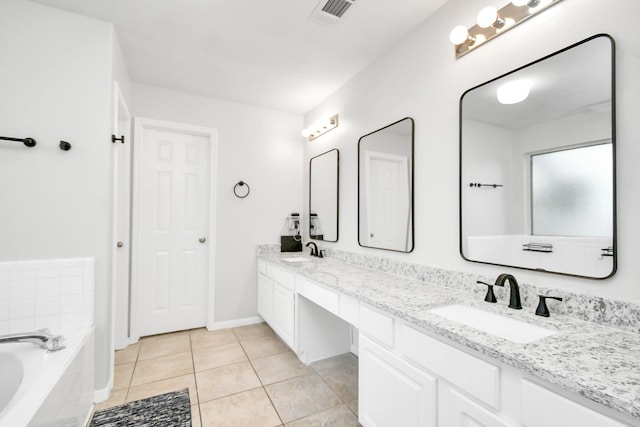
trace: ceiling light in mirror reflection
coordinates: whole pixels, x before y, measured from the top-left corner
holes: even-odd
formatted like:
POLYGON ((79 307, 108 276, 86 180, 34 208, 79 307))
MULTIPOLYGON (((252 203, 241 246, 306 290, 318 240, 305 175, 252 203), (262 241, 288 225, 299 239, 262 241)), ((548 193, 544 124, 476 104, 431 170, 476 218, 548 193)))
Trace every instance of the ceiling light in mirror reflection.
POLYGON ((302 130, 301 135, 311 141, 330 131, 334 129, 338 126, 338 114, 332 115, 334 116, 324 118, 310 125, 306 128, 302 130))
POLYGON ((506 105, 515 104, 524 101, 529 96, 532 83, 528 80, 516 80, 504 84, 497 89, 497 98, 500 103, 506 105))

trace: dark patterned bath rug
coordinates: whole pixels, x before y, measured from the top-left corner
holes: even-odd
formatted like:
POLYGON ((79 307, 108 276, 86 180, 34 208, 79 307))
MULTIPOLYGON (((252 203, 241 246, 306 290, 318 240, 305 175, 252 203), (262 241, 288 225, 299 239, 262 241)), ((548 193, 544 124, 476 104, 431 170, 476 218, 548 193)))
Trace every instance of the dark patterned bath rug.
POLYGON ((93 415, 90 427, 191 427, 191 409, 188 389, 168 393, 97 411, 93 415))

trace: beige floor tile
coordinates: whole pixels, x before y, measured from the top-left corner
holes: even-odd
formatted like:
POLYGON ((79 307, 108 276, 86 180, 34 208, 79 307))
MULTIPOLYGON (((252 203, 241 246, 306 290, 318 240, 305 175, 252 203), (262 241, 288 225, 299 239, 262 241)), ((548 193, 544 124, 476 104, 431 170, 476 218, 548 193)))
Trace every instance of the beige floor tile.
POLYGON ((189 394, 191 405, 198 403, 198 398, 194 373, 188 375, 180 376, 163 380, 132 386, 129 390, 127 397, 126 402, 134 401, 174 391, 181 390, 185 388, 189 388, 189 394))
POLYGON ((348 402, 346 402, 346 406, 357 416, 358 416, 358 399, 353 400, 348 402))
POLYGON ((235 364, 196 373, 196 378, 199 400, 201 403, 262 386, 252 367, 247 361, 243 363, 235 364))
POLYGON ((198 405, 192 405, 191 408, 191 417, 192 427, 200 427, 202 426, 200 416, 200 410, 198 405))
POLYGON ((311 368, 300 362, 296 355, 290 352, 281 353, 265 357, 253 359, 252 364, 261 381, 264 385, 286 380, 313 372, 311 368))
POLYGON ((327 426, 352 427, 356 427, 360 426, 356 417, 346 406, 341 405, 286 424, 286 427, 323 427, 327 426))
POLYGON ((282 423, 263 389, 261 387, 255 389, 208 402, 204 403, 200 405, 202 421, 202 427, 273 427, 278 426, 282 423))
POLYGON ((212 347, 198 348, 193 350, 193 355, 195 371, 202 371, 233 364, 247 361, 247 358, 243 349, 239 343, 235 341, 235 343, 212 347))
POLYGON ((140 343, 130 345, 122 350, 115 351, 115 365, 117 365, 134 362, 137 360, 138 354, 140 347, 140 343))
POLYGON ((124 404, 127 393, 127 389, 112 390, 108 400, 102 402, 95 405, 94 411, 105 409, 124 404))
POLYGON ((332 368, 319 371, 318 373, 327 383, 332 389, 342 400, 344 402, 352 401, 358 398, 358 371, 357 367, 343 365, 332 368))
POLYGON ((285 423, 302 418, 339 405, 342 403, 340 399, 323 380, 315 373, 305 375, 281 382, 265 386, 265 388, 272 402, 281 418, 285 423))
POLYGON ((196 349, 216 346, 233 344, 238 342, 236 336, 231 329, 227 329, 214 331, 208 331, 203 328, 200 329, 192 330, 190 335, 192 348, 196 349))
POLYGON ((346 353, 340 355, 314 362, 310 365, 314 370, 319 371, 344 366, 357 368, 358 364, 358 357, 351 353, 346 353))
POLYGON ((191 351, 189 334, 169 334, 157 339, 144 341, 140 343, 140 349, 138 357, 138 360, 146 360, 163 356, 187 352, 191 351))
POLYGON ((277 336, 270 337, 267 337, 244 341, 240 341, 248 357, 252 360, 260 357, 264 357, 285 352, 290 351, 289 347, 277 336))
POLYGON ((140 340, 141 343, 167 339, 168 338, 184 335, 188 335, 190 334, 190 330, 182 330, 184 331, 179 331, 162 334, 153 335, 142 337, 140 340))
POLYGON ((233 331, 240 341, 252 340, 259 338, 271 337, 275 336, 275 332, 264 322, 235 328, 234 327, 233 331))
POLYGON ((137 385, 156 381, 169 378, 176 377, 193 373, 193 365, 191 352, 186 352, 173 355, 165 356, 153 359, 138 361, 133 374, 131 385, 137 385))
POLYGON ((127 363, 125 364, 121 364, 114 367, 114 381, 113 390, 124 389, 128 388, 130 384, 132 377, 134 371, 135 363, 127 363))

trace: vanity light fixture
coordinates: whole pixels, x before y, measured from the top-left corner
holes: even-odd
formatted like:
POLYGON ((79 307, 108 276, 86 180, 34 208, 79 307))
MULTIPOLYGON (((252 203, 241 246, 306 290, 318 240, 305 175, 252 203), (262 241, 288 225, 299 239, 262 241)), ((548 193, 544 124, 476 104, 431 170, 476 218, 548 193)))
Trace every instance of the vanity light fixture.
POLYGON ((338 125, 338 114, 334 115, 310 125, 301 132, 303 137, 308 138, 309 141, 312 141, 317 138, 331 130, 335 129, 338 125))
POLYGON ((514 27, 529 18, 562 0, 514 0, 498 10, 493 7, 486 7, 481 10, 477 17, 477 24, 469 28, 462 25, 454 27, 450 34, 450 40, 455 46, 456 59, 460 57, 495 37, 496 37, 514 27))

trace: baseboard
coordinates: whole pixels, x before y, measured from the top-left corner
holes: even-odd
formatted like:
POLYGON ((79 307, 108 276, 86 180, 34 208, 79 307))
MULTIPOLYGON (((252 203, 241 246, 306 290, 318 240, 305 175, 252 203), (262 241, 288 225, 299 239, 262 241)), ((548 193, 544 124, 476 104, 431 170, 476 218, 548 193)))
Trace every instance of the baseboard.
POLYGON ((100 403, 106 401, 110 396, 113 386, 113 377, 112 377, 105 388, 97 390, 94 391, 94 403, 100 403))
POLYGON ((230 328, 243 326, 260 323, 264 321, 260 316, 256 316, 252 317, 220 322, 215 322, 211 325, 207 325, 207 329, 210 331, 230 328))

